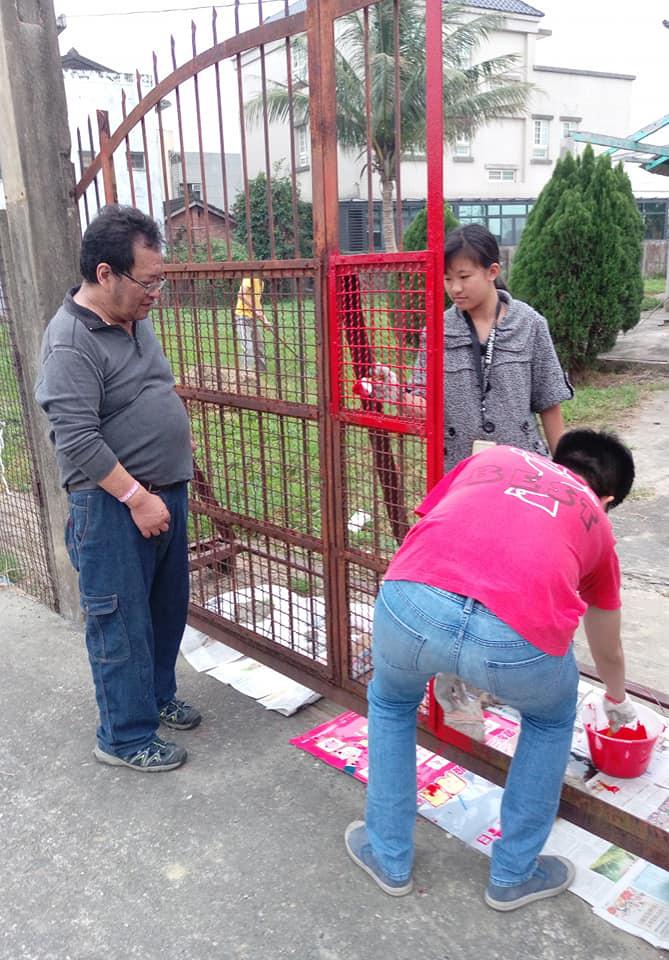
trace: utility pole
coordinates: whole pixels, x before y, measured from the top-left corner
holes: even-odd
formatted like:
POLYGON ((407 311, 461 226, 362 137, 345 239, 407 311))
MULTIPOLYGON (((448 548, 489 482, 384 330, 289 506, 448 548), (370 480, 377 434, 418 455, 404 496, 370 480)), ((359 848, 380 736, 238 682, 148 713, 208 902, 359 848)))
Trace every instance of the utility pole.
MULTIPOLYGON (((52 0, 0 0, 0 160, 6 201, 7 233, 3 243, 3 255, 8 264, 8 294, 27 395, 31 397, 39 362, 40 345, 44 327, 61 302, 65 291, 79 278, 78 259, 80 232, 77 208, 74 198, 74 172, 70 159, 70 142, 64 86, 57 40, 57 27, 52 0)), ((29 430, 35 441, 38 479, 49 520, 44 534, 61 614, 75 619, 78 612, 77 582, 64 546, 62 533, 67 514, 66 498, 60 487, 46 419, 30 401, 28 407, 29 430)))

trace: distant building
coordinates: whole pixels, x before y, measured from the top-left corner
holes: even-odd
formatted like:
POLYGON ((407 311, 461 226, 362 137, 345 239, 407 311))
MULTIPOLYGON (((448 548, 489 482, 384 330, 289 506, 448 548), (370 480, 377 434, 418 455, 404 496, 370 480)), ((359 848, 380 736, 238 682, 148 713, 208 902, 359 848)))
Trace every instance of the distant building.
MULTIPOLYGON (((72 147, 72 158, 77 178, 97 153, 98 136, 96 110, 108 111, 111 132, 122 122, 122 94, 125 90, 127 115, 138 103, 137 81, 134 74, 124 74, 89 59, 73 48, 61 57, 72 147)), ((118 149, 114 157, 115 175, 119 202, 135 205, 147 211, 151 208, 156 219, 161 223, 164 194, 164 179, 156 111, 152 111, 145 117, 146 151, 140 126, 130 132, 128 150, 118 149)), ((143 92, 153 88, 153 79, 144 75, 141 79, 143 92)), ((99 177, 101 193, 103 183, 99 177)))
POLYGON ((198 199, 191 200, 187 208, 182 198, 170 200, 166 205, 165 222, 165 238, 170 244, 187 242, 188 236, 188 223, 190 219, 191 239, 193 244, 206 244, 207 238, 225 240, 228 236, 232 237, 232 233, 236 220, 230 215, 226 215, 225 211, 210 204, 205 208, 204 203, 198 199))
MULTIPOLYGON (((183 156, 178 153, 170 153, 171 198, 183 198, 188 194, 188 200, 204 200, 206 188, 206 199, 209 204, 221 210, 225 210, 225 196, 221 158, 220 153, 204 152, 201 159, 200 153, 195 151, 186 151, 183 156), (184 181, 184 165, 187 175, 184 181)), ((231 208, 237 194, 242 188, 241 156, 237 153, 225 153, 225 174, 227 190, 228 208, 231 208)))
MULTIPOLYGON (((175 139, 174 126, 177 118, 170 118, 171 103, 168 98, 159 105, 163 119, 163 133, 167 155, 163 163, 156 110, 149 111, 144 118, 146 149, 141 125, 136 125, 129 134, 129 147, 117 149, 114 156, 115 177, 119 203, 133 204, 146 211, 152 210, 154 217, 165 230, 165 204, 177 199, 183 209, 186 191, 189 203, 199 202, 199 207, 193 207, 194 217, 203 209, 205 184, 211 214, 210 223, 219 223, 225 207, 220 153, 203 153, 205 180, 203 185, 199 152, 188 152, 184 154, 187 178, 185 188, 181 155, 168 149, 175 139)), ((123 120, 122 96, 125 92, 125 114, 129 115, 139 102, 136 75, 128 73, 121 73, 87 58, 72 48, 61 59, 63 68, 72 146, 72 159, 78 179, 97 151, 98 138, 96 110, 108 111, 111 133, 123 120), (93 125, 92 138, 89 129, 89 122, 93 125)), ((225 159, 229 207, 241 187, 241 167, 239 154, 226 154, 225 159)), ((142 94, 153 89, 154 79, 145 74, 141 79, 142 94)), ((171 225, 174 230, 175 214, 172 203, 171 225)), ((102 181, 99 177, 99 188, 102 192, 102 181)))
MULTIPOLYGON (((551 32, 542 28, 543 12, 521 0, 468 0, 473 15, 487 11, 504 16, 504 28, 493 32, 486 43, 474 52, 474 62, 505 54, 518 55, 517 79, 537 85, 527 114, 498 120, 482 127, 471 137, 463 136, 446 151, 444 162, 445 192, 460 222, 484 222, 504 245, 516 245, 532 204, 551 175, 557 159, 567 150, 579 153, 585 148, 568 137, 574 129, 597 130, 620 136, 630 133, 631 75, 545 65, 541 58, 541 40, 551 32)), ((342 249, 354 252, 368 249, 366 177, 362 160, 351 151, 340 150, 338 160, 340 208, 340 240, 342 249)), ((407 224, 424 204, 427 190, 425 157, 409 156, 402 159, 403 220, 407 224)), ((667 202, 657 176, 653 178, 658 198, 648 194, 648 175, 627 165, 634 188, 652 198, 639 203, 647 219, 649 236, 666 237, 667 202)), ((311 200, 310 136, 307 118, 297 115, 294 130, 297 158, 297 179, 303 199, 311 200)), ((285 45, 265 45, 267 85, 287 83, 285 45)), ((261 126, 256 124, 247 130, 249 177, 265 169, 261 126)), ((272 163, 290 157, 290 132, 287 125, 271 125, 272 163)), ((248 101, 260 91, 256 54, 247 54, 244 59, 244 90, 248 101)), ((296 45, 292 59, 293 83, 305 89, 308 76, 304 45, 296 45)), ((382 250, 380 193, 376 174, 374 178, 374 247, 382 250)), ((299 0, 290 7, 291 14, 305 8, 304 0, 299 0)))

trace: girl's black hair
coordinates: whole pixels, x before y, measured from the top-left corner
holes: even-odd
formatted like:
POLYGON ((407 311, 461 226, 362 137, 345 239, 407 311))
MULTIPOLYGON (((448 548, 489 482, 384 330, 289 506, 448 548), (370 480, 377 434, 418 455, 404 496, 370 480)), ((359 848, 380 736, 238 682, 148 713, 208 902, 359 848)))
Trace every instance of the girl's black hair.
MULTIPOLYGON (((447 233, 445 245, 445 268, 456 256, 463 255, 478 265, 486 268, 495 263, 500 263, 500 252, 497 240, 493 234, 485 227, 479 224, 466 224, 447 233)), ((495 281, 495 288, 503 290, 508 289, 499 274, 495 281)))

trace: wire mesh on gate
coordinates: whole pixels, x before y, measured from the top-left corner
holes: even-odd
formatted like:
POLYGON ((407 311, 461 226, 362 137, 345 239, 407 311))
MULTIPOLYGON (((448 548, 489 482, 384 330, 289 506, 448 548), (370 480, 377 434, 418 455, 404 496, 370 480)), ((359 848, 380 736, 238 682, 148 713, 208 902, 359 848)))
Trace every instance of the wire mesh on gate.
POLYGON ((25 406, 27 399, 11 325, 11 316, 4 286, 4 262, 0 248, 0 585, 15 584, 55 610, 57 605, 53 581, 50 571, 43 533, 43 514, 37 482, 34 455, 30 443, 25 406))
POLYGON ((338 468, 341 484, 339 535, 345 559, 346 610, 348 619, 347 674, 349 681, 365 684, 370 679, 373 606, 384 569, 415 519, 413 509, 423 498, 426 490, 425 331, 431 307, 430 262, 424 253, 388 256, 334 257, 331 264, 330 295, 331 327, 332 414, 338 426, 338 468))
POLYGON ((279 265, 256 262, 166 265, 170 281, 155 323, 189 413, 195 444, 195 475, 191 490, 190 544, 191 598, 199 616, 218 624, 222 620, 241 636, 270 646, 278 656, 306 658, 314 669, 330 670, 325 626, 326 590, 323 554, 322 439, 319 428, 320 340, 317 331, 314 261, 287 261, 279 265))

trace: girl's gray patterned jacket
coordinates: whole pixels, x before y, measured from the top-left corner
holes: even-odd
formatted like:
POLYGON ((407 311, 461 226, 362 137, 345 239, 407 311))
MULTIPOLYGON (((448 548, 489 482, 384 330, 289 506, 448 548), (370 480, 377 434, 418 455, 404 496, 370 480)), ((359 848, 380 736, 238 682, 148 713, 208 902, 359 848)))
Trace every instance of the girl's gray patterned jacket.
MULTIPOLYGON (((486 397, 486 417, 491 432, 483 430, 481 407, 481 384, 476 365, 481 363, 481 355, 476 355, 467 321, 461 312, 453 306, 444 315, 445 350, 444 375, 445 417, 445 471, 449 470, 472 453, 473 440, 484 439, 546 454, 547 450, 538 428, 536 414, 573 397, 573 390, 560 365, 545 318, 524 302, 512 299, 506 291, 498 291, 499 295, 508 308, 497 329, 486 397)), ((420 396, 425 396, 426 372, 425 335, 423 331, 409 390, 420 396)))

